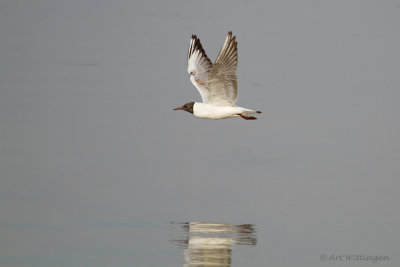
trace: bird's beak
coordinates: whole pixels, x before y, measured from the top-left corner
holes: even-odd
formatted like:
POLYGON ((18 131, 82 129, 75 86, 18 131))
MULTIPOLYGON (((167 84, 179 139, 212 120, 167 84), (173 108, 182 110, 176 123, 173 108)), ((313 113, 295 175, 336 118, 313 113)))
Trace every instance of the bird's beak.
POLYGON ((183 110, 183 107, 176 107, 178 108, 174 108, 173 110, 183 110))

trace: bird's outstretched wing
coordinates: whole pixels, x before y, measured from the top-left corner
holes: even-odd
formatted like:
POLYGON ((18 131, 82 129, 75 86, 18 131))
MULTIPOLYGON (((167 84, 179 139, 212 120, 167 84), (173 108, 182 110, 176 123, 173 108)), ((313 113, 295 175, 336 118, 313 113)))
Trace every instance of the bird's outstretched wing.
POLYGON ((232 36, 231 30, 228 34, 215 62, 210 71, 208 80, 208 84, 210 91, 208 102, 211 104, 225 106, 234 106, 237 99, 238 91, 237 79, 236 72, 238 62, 237 47, 236 36, 232 36))
POLYGON ((208 78, 212 65, 211 60, 207 56, 199 40, 196 35, 192 35, 192 36, 188 53, 188 72, 190 75, 190 79, 194 85, 198 90, 201 96, 204 103, 207 103, 209 95, 208 78))

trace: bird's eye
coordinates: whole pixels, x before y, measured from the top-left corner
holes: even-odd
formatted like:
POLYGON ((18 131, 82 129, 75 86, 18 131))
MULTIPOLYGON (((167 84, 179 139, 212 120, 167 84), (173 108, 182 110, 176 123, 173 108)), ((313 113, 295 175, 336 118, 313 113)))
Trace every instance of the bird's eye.
POLYGON ((190 76, 194 75, 194 74, 193 70, 191 73, 190 71, 190 76))

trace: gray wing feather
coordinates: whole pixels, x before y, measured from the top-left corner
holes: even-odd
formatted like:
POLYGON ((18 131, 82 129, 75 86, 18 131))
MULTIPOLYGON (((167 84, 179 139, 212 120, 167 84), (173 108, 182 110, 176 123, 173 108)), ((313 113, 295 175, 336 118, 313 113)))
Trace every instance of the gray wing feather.
POLYGON ((238 58, 236 36, 232 36, 232 32, 229 32, 227 37, 223 45, 215 62, 210 71, 208 79, 208 84, 210 89, 210 93, 209 97, 208 102, 217 105, 224 105, 234 106, 237 99, 238 93, 238 88, 236 71, 238 62, 238 58))
POLYGON ((193 84, 198 90, 201 96, 204 103, 208 103, 209 91, 207 82, 210 70, 212 66, 211 60, 207 56, 201 44, 199 39, 196 35, 192 35, 192 36, 188 53, 188 72, 190 75, 190 79, 193 84))

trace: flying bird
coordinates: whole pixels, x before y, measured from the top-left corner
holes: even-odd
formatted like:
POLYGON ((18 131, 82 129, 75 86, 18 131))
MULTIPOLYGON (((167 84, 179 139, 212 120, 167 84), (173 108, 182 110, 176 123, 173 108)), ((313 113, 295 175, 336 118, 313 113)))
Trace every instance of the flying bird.
POLYGON ((183 110, 191 113, 197 117, 208 119, 222 119, 235 117, 239 116, 247 120, 254 120, 257 118, 249 115, 262 112, 240 107, 235 105, 238 95, 238 87, 236 71, 238 62, 238 58, 236 36, 232 36, 232 32, 229 31, 224 43, 214 63, 208 58, 200 42, 199 38, 195 35, 192 36, 188 53, 188 71, 191 81, 198 90, 201 96, 203 102, 190 102, 180 107, 175 108, 174 110, 183 110))

